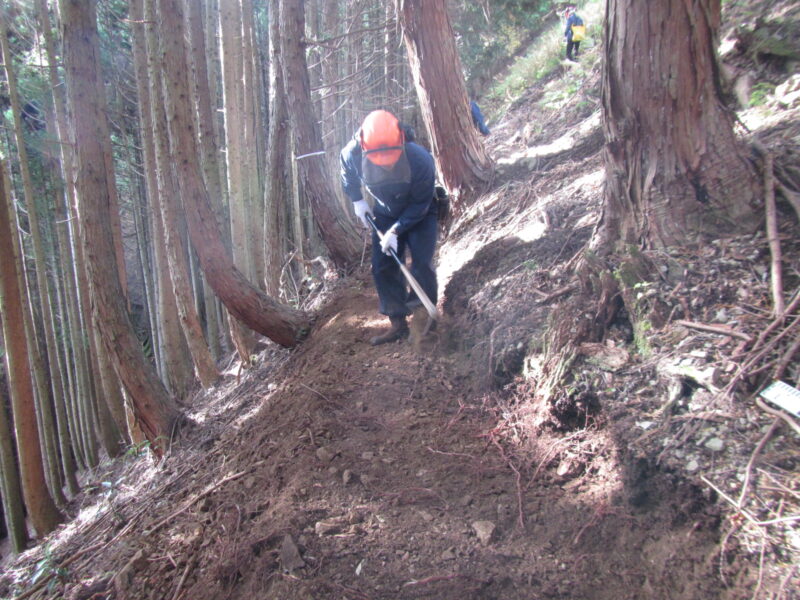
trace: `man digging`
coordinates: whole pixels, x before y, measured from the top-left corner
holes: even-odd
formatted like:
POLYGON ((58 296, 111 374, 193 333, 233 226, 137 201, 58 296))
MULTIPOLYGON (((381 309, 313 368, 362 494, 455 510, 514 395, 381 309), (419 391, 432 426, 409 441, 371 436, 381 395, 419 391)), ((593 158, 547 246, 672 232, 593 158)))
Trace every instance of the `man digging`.
POLYGON ((410 140, 397 118, 386 110, 376 110, 367 115, 355 137, 342 150, 340 156, 341 180, 345 194, 352 200, 355 214, 366 228, 373 227, 371 264, 373 277, 379 298, 379 311, 390 318, 390 328, 369 340, 373 346, 403 339, 409 335, 407 316, 424 302, 430 314, 437 300, 437 283, 433 260, 437 238, 437 206, 434 201, 435 169, 433 157, 426 149, 410 140), (410 253, 412 261, 409 277, 403 273, 406 247, 410 253), (374 209, 362 196, 362 183, 374 200, 374 209), (413 286, 417 283, 425 297, 407 289, 407 277, 413 286))

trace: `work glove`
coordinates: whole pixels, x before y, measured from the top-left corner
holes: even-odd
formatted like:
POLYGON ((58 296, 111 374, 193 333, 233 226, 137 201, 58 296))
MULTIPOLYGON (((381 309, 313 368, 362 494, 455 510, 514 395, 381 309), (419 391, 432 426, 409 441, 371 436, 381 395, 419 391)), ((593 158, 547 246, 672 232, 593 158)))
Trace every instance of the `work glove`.
POLYGON ((390 249, 396 252, 398 245, 398 237, 396 231, 398 225, 396 222, 391 228, 384 233, 381 242, 381 249, 384 254, 390 255, 390 249))
POLYGON ((364 228, 369 229, 369 224, 367 220, 367 215, 373 217, 372 210, 366 200, 362 199, 354 202, 353 205, 355 214, 362 224, 364 228))

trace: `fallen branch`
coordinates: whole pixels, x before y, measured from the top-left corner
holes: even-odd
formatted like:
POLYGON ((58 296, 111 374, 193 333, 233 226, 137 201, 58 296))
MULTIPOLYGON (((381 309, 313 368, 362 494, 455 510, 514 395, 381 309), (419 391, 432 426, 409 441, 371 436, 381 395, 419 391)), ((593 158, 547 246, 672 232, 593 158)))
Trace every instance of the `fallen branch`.
POLYGON ((798 335, 794 341, 778 362, 773 373, 773 379, 778 380, 782 378, 785 371, 794 356, 800 349, 800 335, 798 335))
MULTIPOLYGON (((66 559, 58 565, 58 569, 64 569, 71 564, 83 556, 96 550, 106 545, 105 541, 93 545, 78 552, 66 559)), ((42 579, 34 586, 30 589, 16 597, 14 600, 23 600, 30 597, 42 589, 49 581, 55 577, 57 573, 57 569, 54 569, 51 573, 42 579)))
POLYGON ((797 214, 798 221, 800 221, 800 194, 789 189, 782 183, 779 180, 776 184, 778 189, 784 197, 790 204, 793 208, 797 214))
POLYGON ((152 534, 164 525, 185 511, 197 502, 217 489, 224 484, 245 475, 248 471, 246 470, 228 476, 208 487, 202 492, 198 494, 193 498, 188 501, 179 509, 159 521, 153 526, 146 529, 147 534, 152 534))
POLYGON ((762 527, 768 525, 786 522, 800 521, 800 515, 796 515, 763 521, 757 519, 744 509, 738 507, 736 501, 722 491, 705 477, 701 475, 700 479, 709 486, 736 509, 736 512, 740 514, 748 520, 751 524, 762 527))
POLYGON ((771 152, 766 152, 765 157, 764 175, 767 237, 771 255, 771 288, 773 299, 773 306, 774 316, 781 318, 785 313, 785 305, 783 297, 783 290, 781 264, 781 249, 779 241, 773 177, 773 160, 771 152))
POLYGON ((727 336, 735 337, 743 340, 747 342, 752 342, 752 337, 742 332, 737 331, 725 325, 717 325, 700 323, 684 320, 676 320, 674 323, 682 326, 727 336))
POLYGON ((745 475, 737 507, 741 509, 743 507, 746 497, 752 473, 753 466, 757 457, 771 437, 780 422, 780 420, 777 416, 773 421, 770 427, 759 442, 751 455, 746 468, 745 475))
POLYGON ((451 574, 445 575, 431 576, 421 580, 414 580, 407 582, 402 586, 406 587, 427 584, 442 581, 447 581, 462 577, 462 575, 458 574, 451 574))
POLYGON ((774 416, 782 419, 800 435, 800 426, 797 422, 784 412, 780 410, 771 408, 759 398, 757 396, 755 399, 756 404, 764 411, 774 416))

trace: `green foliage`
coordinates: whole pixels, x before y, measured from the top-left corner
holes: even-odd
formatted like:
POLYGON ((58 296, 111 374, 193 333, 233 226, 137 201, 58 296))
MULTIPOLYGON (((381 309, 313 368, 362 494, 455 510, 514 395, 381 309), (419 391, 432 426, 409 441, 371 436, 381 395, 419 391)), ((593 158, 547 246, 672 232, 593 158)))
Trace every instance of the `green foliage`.
POLYGON ((43 548, 43 558, 36 563, 34 570, 29 583, 33 585, 46 578, 52 578, 48 585, 48 591, 52 592, 55 585, 60 581, 65 580, 68 575, 68 570, 58 565, 49 546, 46 543, 43 548))
POLYGON ((541 18, 553 8, 554 4, 552 0, 541 0, 530 2, 519 0, 490 0, 485 4, 462 0, 454 4, 452 19, 460 56, 468 80, 489 72, 493 64, 506 58, 518 50, 526 40, 531 30, 539 26, 541 18))
POLYGON ((774 94, 776 86, 769 82, 760 82, 755 84, 752 90, 749 102, 749 106, 752 107, 760 106, 765 104, 769 96, 774 94))
POLYGON ((129 446, 124 455, 127 458, 134 458, 139 456, 145 453, 150 448, 151 444, 149 440, 145 440, 143 441, 129 446))

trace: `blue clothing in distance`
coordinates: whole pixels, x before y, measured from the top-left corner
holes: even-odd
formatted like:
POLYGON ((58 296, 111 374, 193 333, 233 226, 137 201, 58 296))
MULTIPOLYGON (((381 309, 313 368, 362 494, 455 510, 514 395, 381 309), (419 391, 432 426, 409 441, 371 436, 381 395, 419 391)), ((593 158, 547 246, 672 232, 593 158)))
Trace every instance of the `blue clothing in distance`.
POLYGON ((584 25, 583 21, 577 14, 573 12, 567 20, 566 25, 565 36, 568 41, 572 41, 572 25, 584 25))
POLYGON ((487 136, 490 132, 489 128, 486 125, 481 111, 477 103, 473 99, 470 103, 471 114, 473 122, 480 132, 480 133, 487 136))

